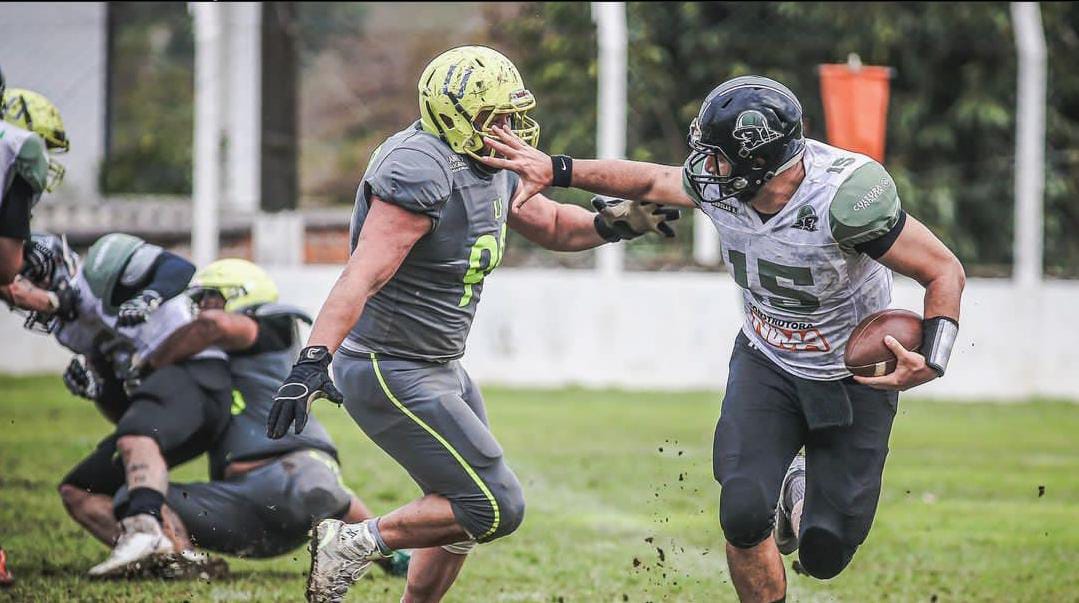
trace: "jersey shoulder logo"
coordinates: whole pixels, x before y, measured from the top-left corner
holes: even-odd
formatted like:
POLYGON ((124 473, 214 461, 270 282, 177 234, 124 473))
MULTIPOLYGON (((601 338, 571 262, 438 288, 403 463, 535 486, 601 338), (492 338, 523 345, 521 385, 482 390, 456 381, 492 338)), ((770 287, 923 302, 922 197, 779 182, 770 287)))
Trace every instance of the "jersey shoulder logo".
POLYGON ((449 163, 451 173, 455 173, 467 170, 469 169, 468 163, 456 154, 450 154, 445 157, 449 163))
POLYGON ((804 205, 799 209, 794 222, 791 227, 809 232, 816 232, 818 229, 819 217, 811 205, 804 205))
POLYGON ((781 137, 780 133, 770 129, 764 115, 759 111, 751 109, 744 111, 738 115, 732 134, 735 139, 741 141, 742 147, 740 154, 746 157, 750 151, 781 137))

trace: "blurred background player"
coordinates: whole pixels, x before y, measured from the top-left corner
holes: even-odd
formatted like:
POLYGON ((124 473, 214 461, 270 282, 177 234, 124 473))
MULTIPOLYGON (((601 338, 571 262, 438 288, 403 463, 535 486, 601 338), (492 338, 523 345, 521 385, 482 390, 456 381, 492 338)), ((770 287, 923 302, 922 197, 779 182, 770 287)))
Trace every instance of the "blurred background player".
POLYGON ((42 250, 34 248, 30 234, 30 218, 32 210, 44 192, 53 190, 61 182, 64 171, 62 166, 50 157, 50 152, 63 152, 69 150, 69 143, 59 111, 47 98, 33 91, 6 87, 2 73, 0 73, 0 112, 4 118, 0 122, 0 253, 0 298, 11 301, 10 286, 21 272, 32 278, 41 278, 50 271, 49 260, 42 250))
POLYGON ((446 51, 428 65, 418 81, 420 120, 387 139, 373 155, 358 190, 351 232, 352 256, 324 304, 298 362, 278 392, 268 425, 270 437, 283 438, 294 421, 297 434, 303 430, 311 400, 322 396, 341 403, 370 438, 407 470, 425 495, 385 515, 359 524, 324 519, 311 538, 312 565, 307 592, 310 601, 339 601, 373 561, 403 547, 415 550, 402 601, 437 601, 448 590, 473 546, 511 534, 524 519, 523 491, 488 426, 482 396, 459 362, 486 276, 502 262, 507 225, 545 248, 563 251, 581 250, 650 232, 670 232, 665 222, 677 216, 677 211, 633 202, 603 204, 599 214, 537 196, 524 213, 508 213, 518 178, 510 172, 489 169, 477 161, 485 151, 484 136, 500 123, 535 144, 540 126, 527 115, 537 104, 514 65, 503 55, 487 47, 467 46, 446 51), (340 393, 329 378, 328 368, 334 352, 334 374, 340 393))
POLYGON ((715 432, 713 459, 715 477, 722 485, 720 511, 732 581, 742 601, 781 601, 786 595, 786 578, 773 529, 786 554, 799 547, 801 566, 811 575, 824 580, 840 574, 868 534, 876 510, 891 427, 900 391, 943 376, 956 334, 965 273, 957 258, 925 227, 902 210, 894 182, 882 166, 870 158, 802 137, 802 105, 786 86, 764 77, 744 76, 720 84, 707 97, 689 131, 690 154, 683 167, 614 160, 573 161, 565 156, 548 157, 503 128, 492 146, 507 158, 482 158, 487 165, 515 170, 523 178, 514 205, 527 203, 531 193, 556 183, 600 193, 700 209, 711 219, 720 234, 724 257, 743 291, 744 324, 735 344, 721 416, 715 432), (900 360, 895 372, 879 378, 851 377, 842 357, 847 337, 863 317, 889 307, 893 269, 925 286, 922 353, 908 352, 889 336, 885 342, 900 360), (805 459, 792 460, 804 445, 805 459))
MULTIPOLYGON (((137 358, 149 356, 174 330, 188 323, 193 317, 190 300, 181 296, 196 268, 184 259, 131 235, 115 233, 102 236, 90 249, 84 262, 76 261, 70 278, 51 278, 35 287, 22 280, 16 284, 16 304, 31 311, 48 312, 41 302, 43 287, 56 288, 61 281, 70 280, 79 300, 76 311, 49 328, 61 344, 86 358, 75 358, 65 372, 64 382, 73 392, 93 400, 118 428, 64 478, 58 491, 73 519, 112 516, 112 498, 125 482, 130 490, 129 503, 118 517, 120 528, 111 556, 88 572, 93 577, 109 577, 127 574, 150 556, 176 552, 161 529, 162 506, 167 488, 167 469, 204 453, 222 435, 228 423, 231 400, 231 379, 223 351, 213 348, 199 352, 183 362, 147 372, 137 358)), ((109 529, 95 524, 83 525, 92 532, 109 529)))
MULTIPOLYGON (((170 484, 166 498, 166 525, 172 530, 178 550, 192 550, 194 546, 242 557, 264 558, 282 555, 303 543, 312 525, 329 516, 355 523, 373 516, 365 505, 341 481, 336 448, 322 425, 313 417, 302 434, 288 434, 277 440, 266 438, 266 424, 276 388, 287 375, 299 348, 297 321, 312 322, 302 310, 278 303, 278 287, 264 270, 243 259, 221 259, 200 270, 193 279, 188 294, 198 305, 199 313, 193 321, 177 329, 149 356, 148 363, 154 370, 183 361, 213 346, 227 351, 234 387, 230 426, 210 450, 210 483, 170 484)), ((393 575, 405 575, 409 555, 400 551, 390 558, 379 563, 393 575)), ((129 499, 125 488, 116 497, 117 516, 122 516, 129 499)), ((94 534, 106 543, 120 531, 115 521, 110 531, 94 534)), ((97 523, 82 519, 84 525, 97 523)))

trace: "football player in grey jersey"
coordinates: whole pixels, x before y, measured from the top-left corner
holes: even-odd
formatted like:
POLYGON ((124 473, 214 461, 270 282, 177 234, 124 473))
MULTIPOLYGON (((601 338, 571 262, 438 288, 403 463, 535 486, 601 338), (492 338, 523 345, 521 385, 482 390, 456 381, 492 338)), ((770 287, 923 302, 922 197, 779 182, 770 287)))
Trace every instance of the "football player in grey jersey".
POLYGON ((781 555, 798 549, 801 566, 812 576, 827 580, 843 570, 868 534, 878 501, 889 436, 899 392, 943 375, 956 334, 965 275, 961 263, 927 228, 902 210, 895 184, 881 165, 870 158, 803 137, 801 103, 784 85, 766 78, 748 75, 721 84, 707 97, 689 131, 690 156, 682 167, 639 162, 549 157, 503 128, 492 145, 503 157, 482 158, 486 165, 515 171, 521 178, 513 207, 529 204, 531 194, 553 184, 646 201, 700 209, 716 225, 728 268, 743 291, 744 322, 733 352, 721 416, 714 434, 713 471, 721 486, 720 515, 732 581, 742 601, 780 601, 785 597, 786 581, 781 555), (918 352, 905 350, 893 337, 884 341, 899 359, 895 372, 876 378, 851 377, 841 354, 853 326, 890 303, 892 269, 925 286, 923 340, 918 352))
POLYGON ((524 518, 523 492, 489 427, 481 394, 459 362, 487 274, 501 264, 508 226, 549 250, 581 250, 651 232, 672 233, 665 223, 678 213, 654 204, 616 201, 599 203, 599 213, 537 197, 523 212, 508 211, 519 179, 511 172, 485 168, 477 159, 487 152, 485 138, 496 124, 504 124, 535 144, 539 127, 527 114, 536 103, 509 59, 489 48, 473 46, 449 50, 429 63, 419 80, 420 120, 387 139, 374 154, 360 183, 352 225, 352 256, 322 308, 298 362, 278 392, 267 426, 270 437, 282 438, 294 422, 297 434, 303 429, 312 400, 321 396, 343 404, 364 432, 412 475, 424 496, 380 517, 354 525, 327 518, 313 532, 307 594, 312 601, 339 601, 373 561, 401 548, 416 548, 402 601, 437 601, 447 592, 473 545, 511 534, 524 518), (332 357, 335 380, 328 377, 332 357))

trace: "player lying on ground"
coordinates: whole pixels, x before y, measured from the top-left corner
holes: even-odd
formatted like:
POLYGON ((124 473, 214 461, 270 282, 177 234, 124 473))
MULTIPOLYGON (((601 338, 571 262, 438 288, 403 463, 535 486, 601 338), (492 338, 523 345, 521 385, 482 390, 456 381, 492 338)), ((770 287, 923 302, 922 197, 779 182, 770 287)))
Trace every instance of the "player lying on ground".
POLYGON ((53 190, 62 180, 63 167, 49 157, 49 152, 63 152, 70 148, 59 112, 49 100, 36 92, 18 89, 5 89, 4 74, 0 73, 0 203, 0 299, 11 300, 8 288, 21 272, 29 278, 43 278, 48 270, 41 251, 33 248, 30 235, 30 218, 32 210, 44 192, 53 190))
MULTIPOLYGON (((91 493, 101 495, 107 507, 121 486, 128 485, 130 502, 119 517, 121 529, 110 558, 90 570, 91 577, 122 576, 149 556, 176 552, 161 528, 162 506, 168 486, 168 468, 199 456, 220 438, 228 424, 232 387, 225 352, 211 347, 180 363, 142 374, 130 370, 133 356, 148 357, 169 334, 192 320, 191 300, 178 295, 186 289, 195 267, 185 260, 133 236, 115 233, 102 237, 90 248, 85 262, 53 261, 54 271, 39 290, 20 280, 16 297, 18 305, 41 312, 42 289, 75 292, 76 310, 67 316, 46 315, 31 321, 53 332, 61 344, 86 358, 99 374, 108 376, 94 398, 103 414, 117 424, 116 430, 64 478, 59 489, 66 506, 78 521, 75 511, 91 493)), ((75 389, 85 369, 76 359, 65 373, 65 382, 75 389)))
MULTIPOLYGON (((266 422, 277 387, 287 375, 299 348, 296 321, 312 322, 300 309, 278 304, 278 287, 260 267, 239 258, 215 261, 195 275, 187 294, 199 305, 196 319, 174 331, 146 362, 155 369, 178 363, 214 345, 227 351, 234 385, 231 422, 223 436, 209 450, 211 482, 204 483, 170 484, 166 498, 166 526, 173 535, 177 550, 193 550, 193 543, 204 549, 238 556, 262 558, 285 554, 304 542, 311 526, 329 516, 355 524, 373 516, 368 509, 341 481, 336 448, 322 425, 313 417, 302 434, 287 434, 277 441, 265 437, 266 422)), ((114 541, 120 527, 112 518, 111 500, 97 500, 75 513, 83 525, 102 527, 93 534, 104 542, 114 541), (94 518, 79 515, 83 512, 98 515, 94 518)), ((392 559, 379 560, 386 571, 403 576, 409 560, 407 553, 397 553, 392 559)), ((118 517, 129 501, 126 489, 122 489, 115 499, 118 517)), ((89 369, 86 382, 96 382, 96 375, 89 369)))
POLYGON ((447 51, 428 64, 419 81, 421 119, 385 141, 375 152, 359 186, 351 232, 352 256, 321 310, 298 362, 278 392, 268 427, 271 437, 282 438, 292 425, 301 433, 314 397, 342 402, 363 431, 411 474, 424 496, 379 518, 356 524, 324 519, 312 539, 312 567, 307 590, 310 600, 339 602, 372 561, 401 548, 415 549, 402 601, 438 601, 447 591, 474 545, 509 535, 521 524, 525 508, 522 490, 488 425, 482 395, 459 362, 487 274, 501 263, 508 226, 549 250, 581 250, 651 231, 671 232, 665 222, 678 212, 649 204, 615 203, 599 214, 537 196, 524 211, 510 214, 509 203, 518 184, 514 173, 486 168, 476 160, 485 151, 481 133, 500 123, 535 143, 539 126, 526 115, 536 104, 510 60, 490 48, 471 46, 447 51), (330 358, 340 393, 328 375, 330 358))
POLYGON ((725 262, 743 293, 745 319, 731 359, 721 418, 714 433, 714 475, 721 485, 720 522, 727 540, 728 564, 737 593, 743 601, 777 601, 785 598, 786 578, 777 543, 786 554, 799 547, 800 563, 810 575, 827 580, 842 572, 868 534, 877 505, 891 426, 897 407, 898 393, 943 375, 957 331, 964 272, 959 260, 925 227, 902 210, 894 181, 881 165, 867 157, 802 137, 802 107, 792 91, 768 78, 746 76, 723 83, 710 93, 689 131, 690 154, 683 167, 614 160, 574 161, 567 157, 550 158, 504 128, 497 128, 491 146, 505 157, 482 157, 484 164, 517 172, 521 178, 514 204, 527 206, 531 194, 552 185, 573 186, 598 193, 701 209, 719 230, 725 262), (890 305, 893 269, 925 286, 922 353, 908 352, 889 336, 887 344, 900 360, 894 373, 876 378, 851 377, 842 357, 846 339, 861 319, 890 305), (805 458, 791 461, 804 445, 805 458))

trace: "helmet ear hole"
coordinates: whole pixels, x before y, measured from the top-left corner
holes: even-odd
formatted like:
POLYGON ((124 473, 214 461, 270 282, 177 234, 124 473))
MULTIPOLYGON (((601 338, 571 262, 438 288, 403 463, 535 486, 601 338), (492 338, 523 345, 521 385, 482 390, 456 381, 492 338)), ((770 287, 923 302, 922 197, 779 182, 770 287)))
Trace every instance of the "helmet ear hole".
POLYGON ((453 129, 454 125, 453 120, 448 116, 444 114, 439 114, 439 117, 445 126, 445 127, 449 129, 453 129))
POLYGON ((754 158, 753 164, 755 169, 760 169, 766 166, 768 162, 765 158, 761 157, 754 158))

